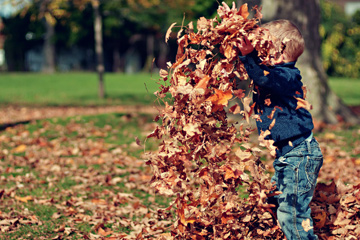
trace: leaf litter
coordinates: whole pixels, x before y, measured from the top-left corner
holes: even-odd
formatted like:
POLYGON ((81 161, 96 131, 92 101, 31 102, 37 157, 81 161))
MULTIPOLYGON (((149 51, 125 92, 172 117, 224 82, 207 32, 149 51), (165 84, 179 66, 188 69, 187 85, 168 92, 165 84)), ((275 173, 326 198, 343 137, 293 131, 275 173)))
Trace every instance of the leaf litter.
MULTIPOLYGON (((66 121, 46 120, 39 121, 29 125, 19 125, 8 128, 0 134, 1 151, 0 156, 0 182, 1 186, 0 191, 0 235, 9 236, 15 236, 19 239, 35 238, 40 239, 134 239, 143 228, 150 233, 164 232, 170 221, 158 219, 157 208, 163 205, 166 200, 156 194, 147 184, 151 178, 151 172, 149 167, 145 165, 143 149, 137 143, 131 132, 128 136, 118 135, 118 126, 106 124, 102 126, 96 126, 96 116, 90 121, 83 122, 82 118, 72 118, 66 121), (107 135, 127 138, 129 143, 119 145, 106 140, 107 135), (28 233, 25 227, 31 227, 36 233, 28 233), (53 226, 49 229, 44 231, 48 224, 53 226), (20 233, 26 230, 26 234, 20 233)), ((117 118, 125 130, 131 123, 141 127, 142 134, 138 138, 145 135, 155 126, 150 115, 144 121, 141 116, 126 115, 119 117, 110 114, 108 118, 117 118)))

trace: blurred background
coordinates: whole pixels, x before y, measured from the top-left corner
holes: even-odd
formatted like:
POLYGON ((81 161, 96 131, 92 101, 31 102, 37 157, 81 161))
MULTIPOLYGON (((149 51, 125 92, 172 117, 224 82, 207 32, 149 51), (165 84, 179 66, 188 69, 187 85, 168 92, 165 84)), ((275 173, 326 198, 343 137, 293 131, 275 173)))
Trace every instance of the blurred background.
MULTIPOLYGON (((99 103, 93 95, 94 90, 100 99, 107 98, 107 103, 126 104, 130 102, 147 103, 155 101, 152 93, 158 88, 154 81, 144 83, 144 79, 148 79, 152 73, 157 74, 159 69, 165 68, 168 61, 174 62, 177 50, 176 35, 180 28, 193 21, 196 29, 196 22, 200 17, 211 18, 215 17, 219 2, 215 0, 202 1, 198 0, 0 0, 0 87, 2 91, 0 98, 0 104, 42 104, 48 105, 95 104, 99 103), (165 33, 173 22, 177 23, 168 43, 165 43, 165 33), (49 78, 59 80, 51 82, 51 87, 45 88, 49 78), (96 90, 89 86, 99 85, 96 90), (152 96, 142 97, 147 92, 152 96), (87 91, 81 92, 86 87, 87 91)), ((357 90, 360 86, 360 1, 352 0, 298 0, 289 2, 284 0, 235 0, 236 7, 248 2, 250 12, 255 5, 262 6, 263 22, 279 18, 286 18, 295 22, 303 32, 307 45, 307 51, 299 62, 304 81, 311 88, 310 99, 314 106, 314 116, 326 122, 338 122, 338 115, 345 119, 352 114, 346 106, 360 106, 360 94, 357 90), (323 110, 331 108, 332 116, 323 110), (335 99, 339 95, 342 101, 335 99)), ((233 1, 225 1, 230 7, 233 1)))
MULTIPOLYGON (((174 0, 101 0, 95 1, 85 0, 0 0, 0 71, 60 72, 67 71, 92 71, 96 70, 95 29, 96 18, 100 17, 102 28, 100 29, 103 40, 102 47, 104 67, 106 72, 120 72, 133 73, 141 71, 151 71, 152 64, 155 68, 165 68, 167 61, 173 60, 176 53, 176 43, 173 38, 168 45, 164 42, 164 36, 169 26, 175 21, 180 25, 184 20, 184 25, 203 16, 207 18, 215 16, 218 5, 218 1, 174 0)), ((321 0, 321 20, 320 33, 322 40, 322 51, 323 63, 328 75, 333 76, 359 77, 360 69, 360 1, 348 0, 321 0)), ((263 8, 263 14, 272 9, 263 8)), ((257 2, 261 5, 261 1, 246 1, 251 3, 257 2)), ((230 5, 232 1, 225 1, 230 5)))

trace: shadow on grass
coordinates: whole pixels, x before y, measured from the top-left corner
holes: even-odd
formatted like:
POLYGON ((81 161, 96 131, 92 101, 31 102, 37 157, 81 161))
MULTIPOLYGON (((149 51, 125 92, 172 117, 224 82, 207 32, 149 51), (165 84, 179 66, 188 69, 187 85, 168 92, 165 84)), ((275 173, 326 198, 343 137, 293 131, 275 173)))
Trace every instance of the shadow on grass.
POLYGON ((29 121, 20 121, 18 122, 10 123, 0 124, 0 131, 4 131, 6 129, 10 127, 14 127, 18 125, 25 124, 27 124, 31 122, 29 121))

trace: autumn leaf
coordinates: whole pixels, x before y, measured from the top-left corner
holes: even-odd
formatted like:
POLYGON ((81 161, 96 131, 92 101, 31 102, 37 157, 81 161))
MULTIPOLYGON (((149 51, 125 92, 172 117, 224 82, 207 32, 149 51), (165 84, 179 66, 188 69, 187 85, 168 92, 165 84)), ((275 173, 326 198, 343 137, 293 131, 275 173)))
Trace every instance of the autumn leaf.
POLYGON ((303 108, 309 111, 310 110, 312 109, 312 105, 307 101, 302 98, 299 98, 295 97, 295 98, 297 101, 297 105, 296 110, 301 109, 299 108, 303 108))
POLYGON ((211 78, 211 77, 207 75, 201 79, 195 86, 195 88, 202 89, 204 90, 204 94, 206 92, 209 81, 211 78))
POLYGON ((27 146, 23 144, 22 144, 18 146, 14 149, 13 148, 13 152, 18 153, 24 152, 26 150, 27 146))
POLYGON ((327 215, 325 211, 318 211, 320 212, 312 213, 314 222, 314 227, 320 229, 324 227, 326 222, 327 215))
POLYGON ((239 14, 245 19, 247 19, 249 15, 248 9, 248 5, 246 3, 242 5, 239 10, 239 14))
POLYGON ((223 106, 227 106, 228 103, 231 98, 233 97, 232 92, 231 90, 223 91, 219 90, 215 88, 214 91, 216 92, 208 98, 207 97, 206 101, 210 101, 213 105, 223 106))
POLYGON ((23 197, 15 196, 15 199, 21 202, 26 203, 29 201, 32 201, 33 199, 33 197, 31 196, 27 196, 23 197))
POLYGON ((305 219, 307 220, 303 220, 302 225, 303 228, 305 232, 307 232, 311 230, 312 228, 313 230, 313 226, 310 225, 310 219, 305 219))
POLYGON ((176 22, 175 22, 172 24, 171 25, 168 29, 165 36, 165 42, 167 43, 170 37, 170 36, 172 29, 176 24, 176 22))
POLYGON ((169 72, 163 69, 161 69, 159 73, 161 78, 166 79, 167 79, 169 73, 167 73, 169 72))

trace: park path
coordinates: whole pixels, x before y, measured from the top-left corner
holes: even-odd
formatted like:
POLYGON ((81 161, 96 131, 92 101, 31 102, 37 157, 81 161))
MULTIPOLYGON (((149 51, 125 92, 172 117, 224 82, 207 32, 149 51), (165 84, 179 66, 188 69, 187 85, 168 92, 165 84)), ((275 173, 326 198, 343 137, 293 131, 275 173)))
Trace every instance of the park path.
POLYGON ((57 117, 66 117, 80 115, 92 115, 108 113, 139 113, 156 114, 159 110, 152 106, 107 106, 85 107, 32 107, 10 106, 4 106, 0 108, 0 125, 10 125, 15 124, 21 122, 26 122, 34 120, 57 117))

